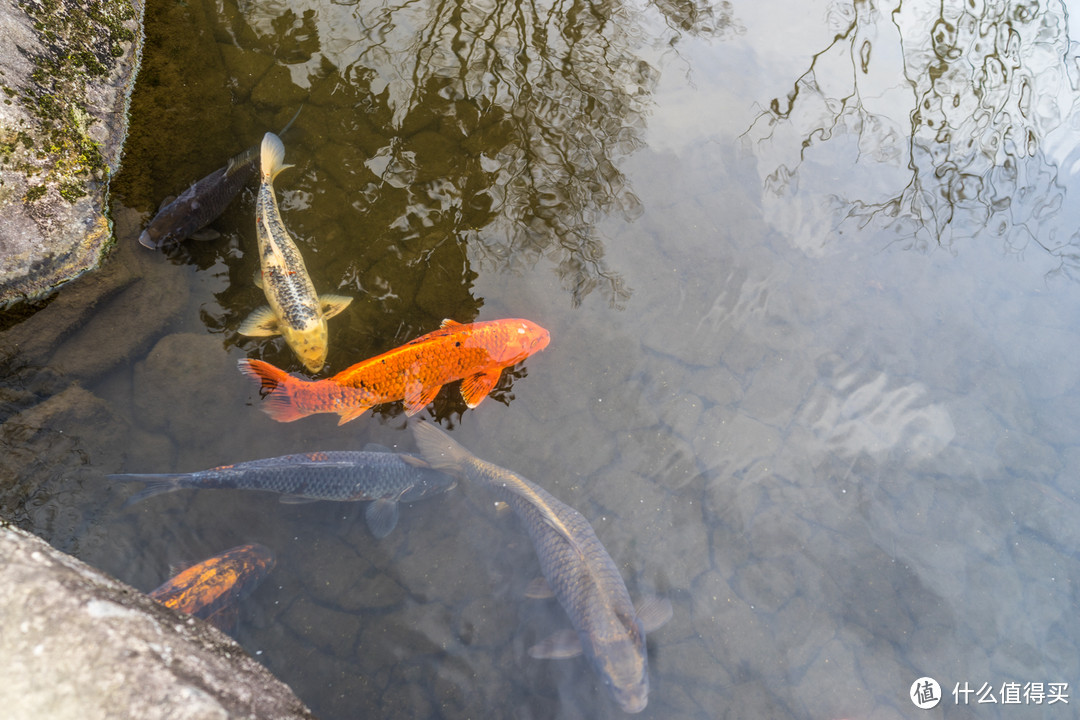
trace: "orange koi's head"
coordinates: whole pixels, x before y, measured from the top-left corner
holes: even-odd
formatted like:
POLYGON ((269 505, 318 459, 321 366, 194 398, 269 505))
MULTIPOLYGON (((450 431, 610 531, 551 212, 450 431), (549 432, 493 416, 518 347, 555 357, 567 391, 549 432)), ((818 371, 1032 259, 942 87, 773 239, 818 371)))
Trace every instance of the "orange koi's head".
POLYGON ((530 321, 522 319, 515 319, 507 322, 509 332, 503 352, 504 356, 499 359, 509 365, 516 363, 546 348, 550 341, 550 334, 546 329, 530 321))

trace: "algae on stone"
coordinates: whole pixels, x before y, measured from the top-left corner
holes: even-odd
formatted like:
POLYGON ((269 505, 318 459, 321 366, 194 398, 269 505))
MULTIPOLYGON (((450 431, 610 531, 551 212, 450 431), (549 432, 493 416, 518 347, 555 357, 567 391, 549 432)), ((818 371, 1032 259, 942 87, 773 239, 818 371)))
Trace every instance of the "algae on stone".
POLYGON ((0 305, 41 295, 97 264, 113 235, 105 212, 109 178, 117 169, 126 131, 128 101, 141 53, 143 4, 129 0, 91 0, 84 4, 62 0, 8 0, 0 6, 0 35, 6 39, 6 51, 0 51, 0 87, 5 95, 0 103, 0 218, 0 305))

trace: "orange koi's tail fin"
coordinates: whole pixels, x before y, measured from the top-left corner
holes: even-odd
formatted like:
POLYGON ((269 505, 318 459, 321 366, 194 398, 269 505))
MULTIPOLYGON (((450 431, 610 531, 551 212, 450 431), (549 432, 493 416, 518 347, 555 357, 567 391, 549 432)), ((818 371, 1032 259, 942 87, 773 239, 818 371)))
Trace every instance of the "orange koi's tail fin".
POLYGON ((296 407, 294 396, 301 382, 284 371, 264 361, 248 359, 243 359, 238 362, 238 367, 243 374, 259 382, 262 390, 266 395, 262 407, 263 411, 279 422, 291 422, 307 416, 310 413, 296 407))

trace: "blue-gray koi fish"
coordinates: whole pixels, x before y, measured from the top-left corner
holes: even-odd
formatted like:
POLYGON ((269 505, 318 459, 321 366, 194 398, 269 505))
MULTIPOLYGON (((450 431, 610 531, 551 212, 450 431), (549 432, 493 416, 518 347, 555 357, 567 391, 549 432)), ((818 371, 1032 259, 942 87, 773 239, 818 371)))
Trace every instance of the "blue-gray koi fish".
POLYGON ((115 474, 108 477, 123 481, 142 481, 147 486, 127 499, 125 506, 159 494, 185 489, 235 489, 258 490, 279 493, 283 503, 302 503, 322 500, 339 501, 370 501, 364 515, 374 537, 381 538, 392 532, 398 521, 398 502, 411 502, 448 490, 456 484, 454 478, 429 466, 424 460, 412 455, 394 453, 378 446, 369 446, 370 450, 316 452, 261 459, 189 473, 147 474, 115 474))
POLYGON ((412 425, 420 452, 433 468, 459 475, 488 488, 515 511, 534 543, 544 580, 532 586, 531 597, 556 596, 569 617, 574 631, 559 633, 529 649, 533 658, 565 658, 584 653, 616 702, 628 713, 638 713, 647 706, 649 686, 645 634, 669 620, 673 611, 668 600, 652 599, 635 608, 617 568, 590 525, 583 515, 516 473, 475 457, 435 425, 425 422, 412 425))
MULTIPOLYGON (((218 169, 194 183, 177 197, 166 197, 156 214, 139 236, 139 243, 153 250, 181 242, 190 237, 197 240, 213 240, 221 235, 206 227, 224 212, 226 208, 241 190, 252 181, 259 166, 260 146, 253 146, 230 159, 224 167, 218 169)), ((292 124, 299 112, 297 112, 281 132, 284 133, 292 124)))

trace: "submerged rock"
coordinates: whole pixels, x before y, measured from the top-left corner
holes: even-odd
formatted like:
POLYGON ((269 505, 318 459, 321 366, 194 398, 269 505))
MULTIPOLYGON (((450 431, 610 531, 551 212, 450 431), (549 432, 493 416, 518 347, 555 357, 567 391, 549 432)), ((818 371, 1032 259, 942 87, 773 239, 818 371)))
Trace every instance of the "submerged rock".
POLYGON ((311 713, 292 692, 225 635, 210 625, 161 606, 141 593, 52 548, 39 538, 7 525, 0 525, 0 613, 5 619, 6 632, 0 633, 0 701, 5 717, 86 720, 97 718, 268 718, 313 718, 311 713))
POLYGON ((0 34, 6 39, 0 57, 0 186, 0 306, 22 299, 36 297, 97 264, 113 233, 105 212, 109 176, 116 171, 127 127, 127 107, 141 54, 143 5, 131 0, 89 0, 88 4, 61 0, 26 0, 0 5, 0 34))

